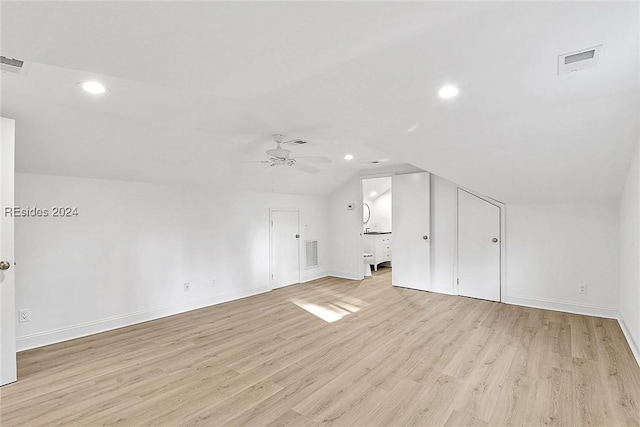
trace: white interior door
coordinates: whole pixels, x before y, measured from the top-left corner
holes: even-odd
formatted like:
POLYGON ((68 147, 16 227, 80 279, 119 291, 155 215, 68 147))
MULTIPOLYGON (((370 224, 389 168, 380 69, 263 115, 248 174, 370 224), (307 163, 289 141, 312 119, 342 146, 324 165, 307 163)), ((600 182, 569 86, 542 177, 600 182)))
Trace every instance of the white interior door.
POLYGON ((459 291, 460 295, 495 301, 500 301, 501 261, 500 247, 501 243, 501 231, 500 222, 501 208, 462 189, 458 189, 458 269, 459 291))
POLYGON ((0 386, 16 381, 17 377, 16 360, 16 334, 15 327, 16 313, 15 309, 14 242, 13 218, 5 213, 5 208, 14 206, 14 149, 15 121, 10 119, 1 118, 0 163, 0 205, 2 209, 0 216, 0 386))
POLYGON ((275 211, 271 211, 271 260, 272 288, 278 288, 300 282, 299 237, 299 213, 296 211, 275 211))
POLYGON ((423 290, 430 290, 430 176, 428 172, 393 176, 392 185, 392 266, 392 285, 423 290))

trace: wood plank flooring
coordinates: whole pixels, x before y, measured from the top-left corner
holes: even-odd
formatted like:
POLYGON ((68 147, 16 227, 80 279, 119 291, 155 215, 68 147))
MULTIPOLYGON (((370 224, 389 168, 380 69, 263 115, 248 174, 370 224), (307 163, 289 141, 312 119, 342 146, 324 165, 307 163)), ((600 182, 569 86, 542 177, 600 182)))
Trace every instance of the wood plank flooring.
POLYGON ((159 320, 25 352, 18 354, 19 382, 0 388, 0 426, 110 425, 139 426, 205 425, 210 426, 283 426, 350 425, 373 426, 551 425, 640 426, 640 371, 616 321, 391 287, 389 269, 383 269, 361 282, 328 278, 159 320))

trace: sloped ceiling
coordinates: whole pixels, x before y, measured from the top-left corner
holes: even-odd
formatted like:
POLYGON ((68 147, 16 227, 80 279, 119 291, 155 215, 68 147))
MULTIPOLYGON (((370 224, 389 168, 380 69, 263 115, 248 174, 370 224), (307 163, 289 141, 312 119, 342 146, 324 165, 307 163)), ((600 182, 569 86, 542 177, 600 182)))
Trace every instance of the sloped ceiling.
POLYGON ((28 70, 22 75, 2 73, 2 115, 18 119, 17 171, 193 185, 233 185, 261 190, 309 194, 329 194, 355 173, 376 173, 376 167, 363 165, 362 161, 386 159, 378 168, 409 170, 418 166, 504 202, 617 199, 639 131, 639 3, 627 2, 488 3, 442 2, 2 2, 1 55, 27 60, 28 70), (328 156, 334 161, 315 176, 273 167, 266 170, 242 162, 261 159, 275 131, 311 141, 293 149, 296 156, 328 156), (603 44, 602 58, 595 69, 557 76, 557 55, 603 44), (78 83, 91 78, 103 80, 109 91, 99 99, 82 93, 78 83), (454 100, 443 102, 435 94, 443 83, 457 83, 462 93, 454 100), (341 159, 348 151, 357 157, 349 163, 341 159))

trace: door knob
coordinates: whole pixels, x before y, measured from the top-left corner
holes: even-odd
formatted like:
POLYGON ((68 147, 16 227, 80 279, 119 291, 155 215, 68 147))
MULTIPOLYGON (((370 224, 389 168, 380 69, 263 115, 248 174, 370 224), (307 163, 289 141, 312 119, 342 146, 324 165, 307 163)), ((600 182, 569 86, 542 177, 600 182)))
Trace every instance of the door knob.
POLYGON ((299 233, 298 235, 297 233, 295 236, 296 239, 299 239, 300 237, 299 233))
POLYGON ((492 242, 497 243, 498 241, 498 239, 497 238, 493 238, 492 241, 492 242))
POLYGON ((426 235, 425 234, 422 238, 425 240, 428 240, 428 236, 426 235))
POLYGON ((0 261, 0 270, 8 270, 10 267, 10 263, 6 261, 0 261))

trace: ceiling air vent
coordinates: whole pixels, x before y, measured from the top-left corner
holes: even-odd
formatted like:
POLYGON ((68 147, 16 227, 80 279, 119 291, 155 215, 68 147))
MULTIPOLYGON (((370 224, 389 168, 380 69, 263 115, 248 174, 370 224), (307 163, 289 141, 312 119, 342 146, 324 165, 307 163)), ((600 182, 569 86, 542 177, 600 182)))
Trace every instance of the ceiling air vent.
POLYGON ((385 162, 389 159, 379 159, 381 160, 377 160, 365 161, 361 162, 361 164, 366 165, 375 165, 379 164, 383 162, 385 162))
POLYGON ((558 56, 558 75, 579 71, 590 68, 595 67, 597 64, 601 53, 602 45, 601 45, 564 54, 558 56))
POLYGON ((4 72, 10 72, 19 74, 23 71, 24 61, 3 56, 0 56, 0 70, 4 72))

